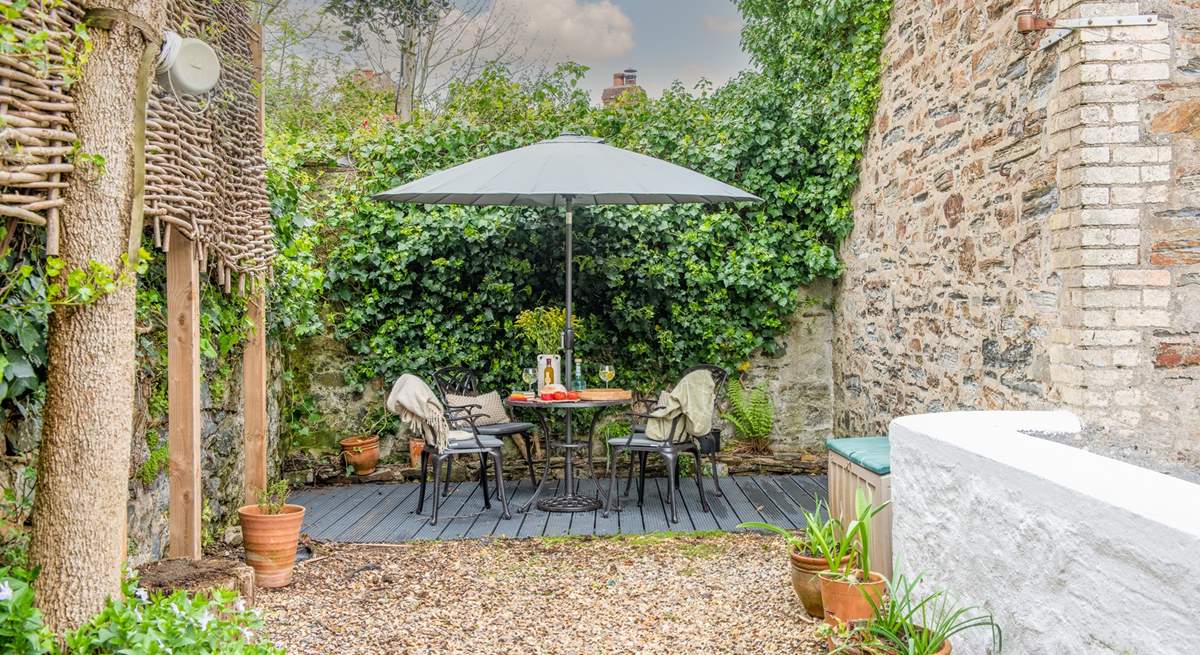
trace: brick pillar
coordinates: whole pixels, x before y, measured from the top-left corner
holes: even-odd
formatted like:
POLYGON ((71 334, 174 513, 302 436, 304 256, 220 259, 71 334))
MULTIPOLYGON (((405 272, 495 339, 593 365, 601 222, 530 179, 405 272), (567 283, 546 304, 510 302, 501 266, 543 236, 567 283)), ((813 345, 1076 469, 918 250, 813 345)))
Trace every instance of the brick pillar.
MULTIPOLYGON (((1058 44, 1060 72, 1055 97, 1051 102, 1052 119, 1048 147, 1056 153, 1061 210, 1052 217, 1051 262, 1063 281, 1060 323, 1051 333, 1051 397, 1098 420, 1105 429, 1127 433, 1143 427, 1148 396, 1153 396, 1151 343, 1156 331, 1171 328, 1171 272, 1153 264, 1148 229, 1155 210, 1168 200, 1173 148, 1148 131, 1148 105, 1172 76, 1170 26, 1164 22, 1154 26, 1082 29, 1058 44)), ((1083 2, 1059 1, 1057 18, 1111 16, 1151 12, 1148 2, 1083 2)))

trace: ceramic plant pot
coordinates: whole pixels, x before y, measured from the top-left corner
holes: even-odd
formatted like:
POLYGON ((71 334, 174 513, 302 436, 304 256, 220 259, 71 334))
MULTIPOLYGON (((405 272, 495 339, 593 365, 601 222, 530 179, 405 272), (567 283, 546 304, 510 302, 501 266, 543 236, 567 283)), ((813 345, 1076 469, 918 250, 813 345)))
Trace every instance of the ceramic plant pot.
MULTIPOLYGON (((835 637, 831 637, 827 639, 827 644, 829 652, 835 651, 844 655, 865 655, 863 651, 859 648, 854 647, 853 645, 847 646, 843 639, 835 637)), ((951 655, 952 649, 951 644, 947 639, 942 646, 934 655, 951 655)), ((872 651, 873 654, 879 651, 872 651)))
POLYGON ((851 582, 843 579, 838 575, 826 571, 818 574, 825 620, 832 625, 869 619, 873 614, 872 599, 877 606, 882 603, 886 582, 881 574, 872 572, 867 582, 851 582))
POLYGON ((264 514, 257 505, 248 505, 237 509, 242 529, 246 563, 254 569, 256 585, 263 587, 282 587, 291 583, 300 532, 306 509, 299 505, 285 504, 280 514, 264 514))
POLYGON ((421 457, 424 447, 424 439, 420 438, 410 438, 408 442, 411 468, 418 468, 420 465, 421 457))
POLYGON ((374 471, 379 460, 379 437, 375 435, 361 435, 341 440, 339 443, 342 449, 342 453, 347 464, 353 467, 357 475, 369 475, 374 471))
MULTIPOLYGON (((826 561, 823 557, 811 557, 803 555, 793 549, 790 554, 790 572, 793 589, 809 615, 815 618, 824 618, 824 613, 818 574, 823 571, 829 570, 826 561)), ((849 566, 852 556, 847 556, 843 560, 841 568, 843 570, 849 566)))

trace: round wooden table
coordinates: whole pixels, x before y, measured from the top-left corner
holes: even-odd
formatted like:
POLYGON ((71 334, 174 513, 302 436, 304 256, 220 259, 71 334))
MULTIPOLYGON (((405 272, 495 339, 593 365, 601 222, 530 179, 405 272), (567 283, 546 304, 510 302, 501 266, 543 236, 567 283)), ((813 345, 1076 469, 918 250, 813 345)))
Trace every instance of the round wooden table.
MULTIPOLYGON (((517 510, 524 513, 536 504, 537 509, 548 512, 582 512, 599 510, 602 505, 597 484, 597 497, 578 494, 573 461, 574 452, 586 447, 589 469, 591 464, 591 452, 590 448, 596 422, 600 412, 593 415, 586 441, 578 442, 574 439, 573 415, 576 410, 597 409, 630 405, 633 399, 615 400, 586 400, 564 401, 518 400, 505 399, 504 403, 510 407, 531 409, 537 411, 546 443, 546 459, 540 481, 528 503, 517 510), (553 448, 564 450, 564 484, 562 493, 540 499, 550 468, 549 451, 553 448), (547 415, 553 411, 562 411, 564 416, 564 433, 562 442, 552 442, 547 415)), ((594 476, 594 469, 590 474, 594 476)))

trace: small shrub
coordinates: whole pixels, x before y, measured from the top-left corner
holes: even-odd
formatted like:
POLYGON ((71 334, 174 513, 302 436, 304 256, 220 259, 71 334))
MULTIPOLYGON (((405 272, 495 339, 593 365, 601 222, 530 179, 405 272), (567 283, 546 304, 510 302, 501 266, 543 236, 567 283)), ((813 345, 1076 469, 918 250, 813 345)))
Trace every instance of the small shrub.
POLYGON ((32 509, 32 493, 37 470, 32 466, 28 466, 22 473, 24 480, 15 482, 14 486, 4 489, 0 501, 0 567, 27 567, 27 561, 29 534, 25 527, 32 509))
POLYGON ((257 502, 260 512, 264 514, 274 515, 282 513, 287 497, 289 489, 287 480, 278 480, 259 492, 257 496, 257 502))
POLYGON ((155 655, 168 653, 194 655, 283 655, 283 650, 264 640, 261 621, 255 612, 246 610, 241 599, 234 592, 222 590, 198 593, 192 596, 181 590, 168 596, 158 595, 151 596, 137 586, 136 577, 130 577, 124 583, 121 597, 109 601, 103 611, 89 622, 65 637, 66 653, 81 655, 132 653, 155 655))

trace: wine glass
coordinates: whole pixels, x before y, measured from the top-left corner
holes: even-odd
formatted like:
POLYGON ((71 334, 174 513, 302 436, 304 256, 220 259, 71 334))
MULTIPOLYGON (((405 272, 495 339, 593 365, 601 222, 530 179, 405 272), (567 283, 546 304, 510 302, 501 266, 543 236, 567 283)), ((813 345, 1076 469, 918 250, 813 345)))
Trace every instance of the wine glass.
POLYGON ((609 385, 609 384, 615 377, 615 370, 613 366, 605 363, 599 370, 599 376, 605 383, 606 389, 609 385))
POLYGON ((532 396, 533 392, 533 384, 536 380, 536 369, 532 368, 524 368, 522 375, 522 379, 529 388, 529 391, 532 396))

